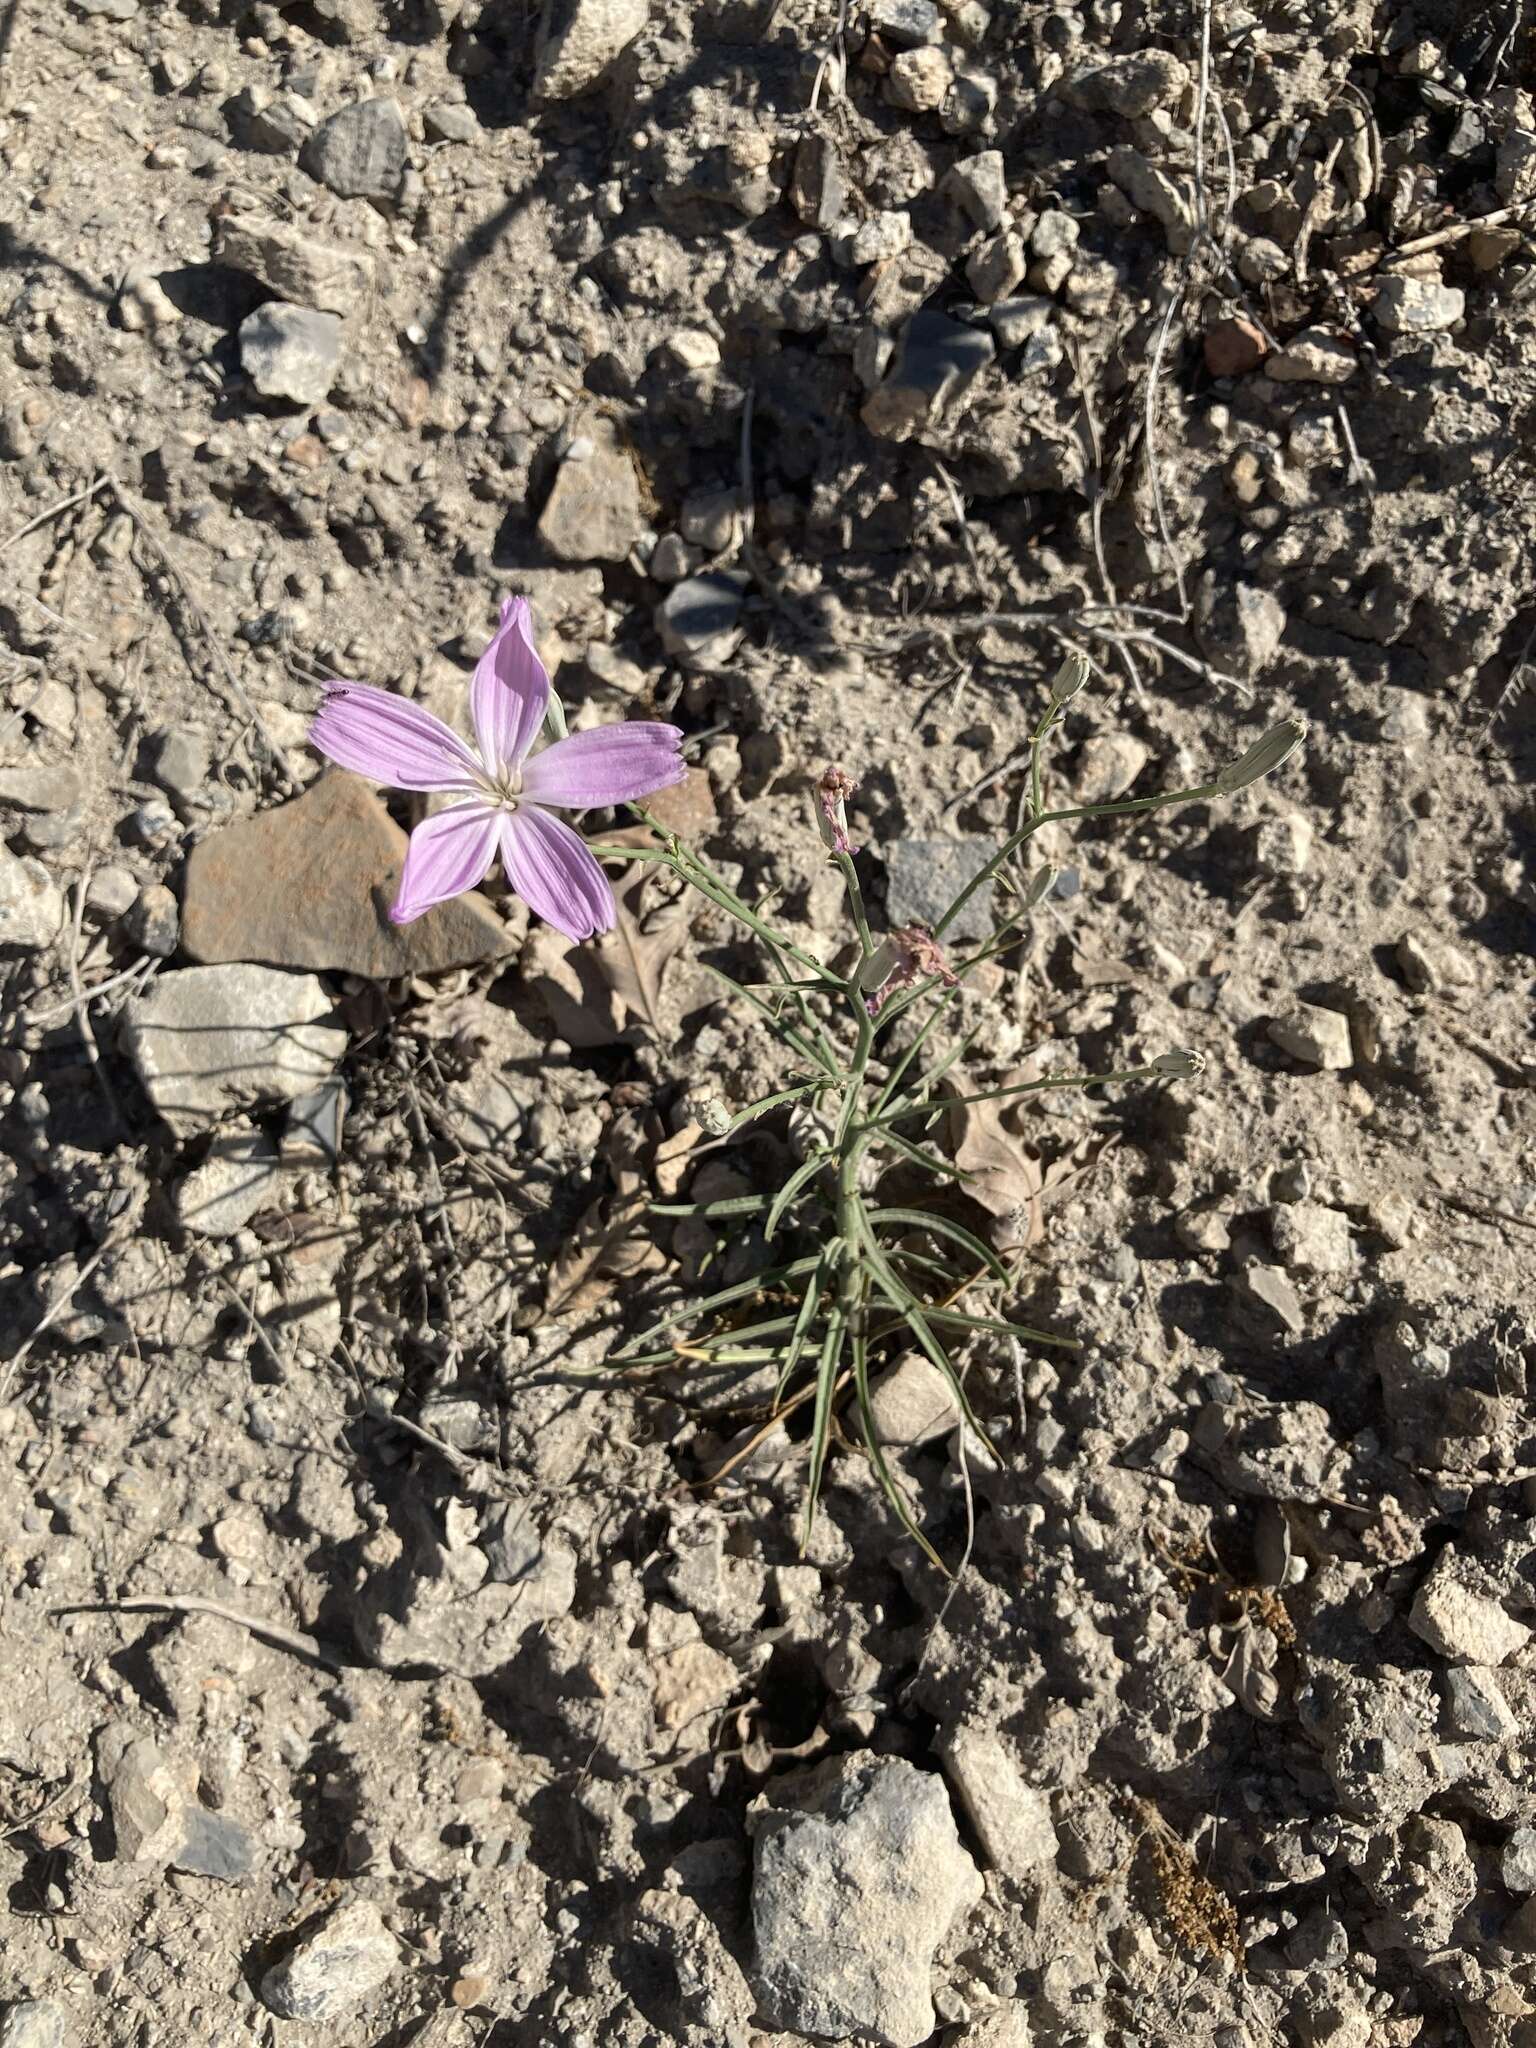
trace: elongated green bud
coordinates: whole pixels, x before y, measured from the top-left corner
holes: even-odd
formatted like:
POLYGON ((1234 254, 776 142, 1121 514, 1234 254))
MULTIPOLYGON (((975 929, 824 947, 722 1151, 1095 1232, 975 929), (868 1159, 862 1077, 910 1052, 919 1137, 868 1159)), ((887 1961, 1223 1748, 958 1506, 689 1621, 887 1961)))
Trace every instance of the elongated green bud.
POLYGON ((1277 722, 1233 763, 1222 769, 1216 778, 1216 788, 1220 794, 1231 795, 1273 772, 1303 743, 1307 730, 1305 722, 1298 718, 1288 717, 1277 722))
POLYGON ((1197 1050, 1187 1049, 1175 1049, 1159 1055, 1149 1062, 1150 1071, 1172 1078, 1193 1078, 1203 1073, 1206 1065, 1205 1055, 1197 1050))
POLYGON ((1047 864, 1031 873, 1021 893, 1021 907, 1025 910, 1033 910, 1047 897, 1057 880, 1060 870, 1055 865, 1047 864))
POLYGON ((1092 671, 1086 657, 1074 651, 1065 657, 1053 681, 1049 708, 1052 713, 1063 708, 1084 688, 1092 671))

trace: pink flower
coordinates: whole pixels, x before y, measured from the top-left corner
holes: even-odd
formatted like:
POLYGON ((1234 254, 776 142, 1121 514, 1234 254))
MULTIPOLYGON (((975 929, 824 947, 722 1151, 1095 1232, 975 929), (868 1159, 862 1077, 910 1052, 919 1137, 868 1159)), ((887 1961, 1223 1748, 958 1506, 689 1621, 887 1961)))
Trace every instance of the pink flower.
POLYGON ((859 978, 859 987, 866 992, 865 1006, 871 1018, 877 1016, 884 1004, 893 994, 914 984, 920 978, 934 977, 947 986, 957 986, 957 977, 937 940, 922 926, 916 924, 895 928, 870 956, 859 978))
POLYGON ((348 682, 332 681, 310 731, 310 743, 333 763, 402 790, 448 793, 459 799, 415 826, 390 918, 401 925, 482 882, 499 852, 509 883, 540 916, 575 942, 614 928, 617 914, 609 881, 577 832, 553 814, 555 808, 577 810, 632 801, 685 779, 680 730, 668 724, 636 721, 597 728, 563 738, 529 758, 550 698, 550 678, 533 645, 526 599, 505 600, 499 628, 477 665, 471 685, 471 713, 478 747, 473 748, 434 715, 387 690, 348 682))
POLYGON ((847 832, 846 802, 856 793, 857 785, 843 769, 834 765, 824 771, 817 784, 819 807, 817 819, 818 829, 824 844, 834 853, 847 854, 853 851, 847 832))

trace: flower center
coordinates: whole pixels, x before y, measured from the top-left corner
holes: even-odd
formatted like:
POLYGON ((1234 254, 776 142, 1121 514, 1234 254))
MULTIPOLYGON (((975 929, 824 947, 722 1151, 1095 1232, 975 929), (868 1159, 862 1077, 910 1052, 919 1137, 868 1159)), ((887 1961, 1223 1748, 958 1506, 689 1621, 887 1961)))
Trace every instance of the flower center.
POLYGON ((485 777, 485 786, 490 799, 497 809, 511 813, 518 809, 522 800, 523 776, 521 769, 507 768, 485 777))

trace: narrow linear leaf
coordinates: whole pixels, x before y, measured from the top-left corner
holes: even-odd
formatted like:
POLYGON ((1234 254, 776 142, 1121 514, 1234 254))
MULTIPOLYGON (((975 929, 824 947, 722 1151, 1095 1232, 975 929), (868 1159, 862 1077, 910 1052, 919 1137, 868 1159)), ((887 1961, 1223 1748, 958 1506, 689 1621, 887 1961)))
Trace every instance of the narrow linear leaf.
POLYGON ((934 1565, 948 1578, 949 1572, 930 1541, 919 1527, 889 1467, 879 1435, 869 1393, 867 1343, 861 1333, 855 1333, 853 1347, 853 1377, 864 1442, 882 1490, 905 1529, 934 1565))
POLYGON ((905 1208, 882 1208, 868 1213, 870 1223, 887 1223, 925 1230, 959 1244, 985 1269, 1006 1286, 1014 1285, 1014 1277, 995 1252, 969 1230, 947 1218, 905 1208))
POLYGON ((969 1174, 949 1161, 913 1143, 891 1131, 882 1130, 878 1135, 878 1141, 909 1161, 942 1177, 950 1178, 962 1183, 970 1178, 969 1174))
POLYGON ((981 1430, 954 1365, 930 1327, 923 1309, 895 1272, 866 1224, 863 1229, 865 1262, 880 1290, 912 1330, 922 1350, 945 1377, 963 1420, 981 1435, 981 1430))
POLYGON ((834 1305, 818 1361, 815 1403, 810 1444, 810 1466, 800 1548, 802 1553, 808 1547, 828 1449, 833 1398, 847 1317, 840 1305, 834 1305))
POLYGON ((814 1270, 818 1257, 811 1255, 780 1268, 772 1268, 754 1277, 693 1301, 661 1318, 637 1334, 619 1356, 624 1357, 630 1350, 642 1346, 665 1331, 715 1309, 766 1291, 788 1280, 799 1278, 814 1270))
POLYGON ((829 1151, 824 1148, 813 1153, 788 1179, 773 1199, 764 1228, 765 1239, 772 1240, 786 1212, 793 1204, 803 1189, 815 1179, 831 1156, 829 1151))
POLYGON ((776 1385, 773 1403, 774 1412, 778 1410, 809 1340, 812 1325, 825 1295, 830 1275, 845 1252, 844 1240, 839 1239, 823 1247, 815 1274, 801 1301, 790 1342, 776 1385))

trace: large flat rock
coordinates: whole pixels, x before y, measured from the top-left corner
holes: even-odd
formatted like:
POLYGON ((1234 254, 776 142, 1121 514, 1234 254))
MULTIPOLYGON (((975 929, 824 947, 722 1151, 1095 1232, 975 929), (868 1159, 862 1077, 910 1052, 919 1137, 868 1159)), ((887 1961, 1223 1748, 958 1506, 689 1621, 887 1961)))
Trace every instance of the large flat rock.
POLYGON ((343 972, 379 979, 428 973, 494 957, 508 948, 507 930, 487 900, 472 892, 431 910, 411 925, 394 926, 387 915, 396 893, 408 839, 366 781, 334 769, 295 801, 210 834, 192 851, 185 874, 182 945, 186 955, 199 962, 259 961, 284 967, 343 972))

